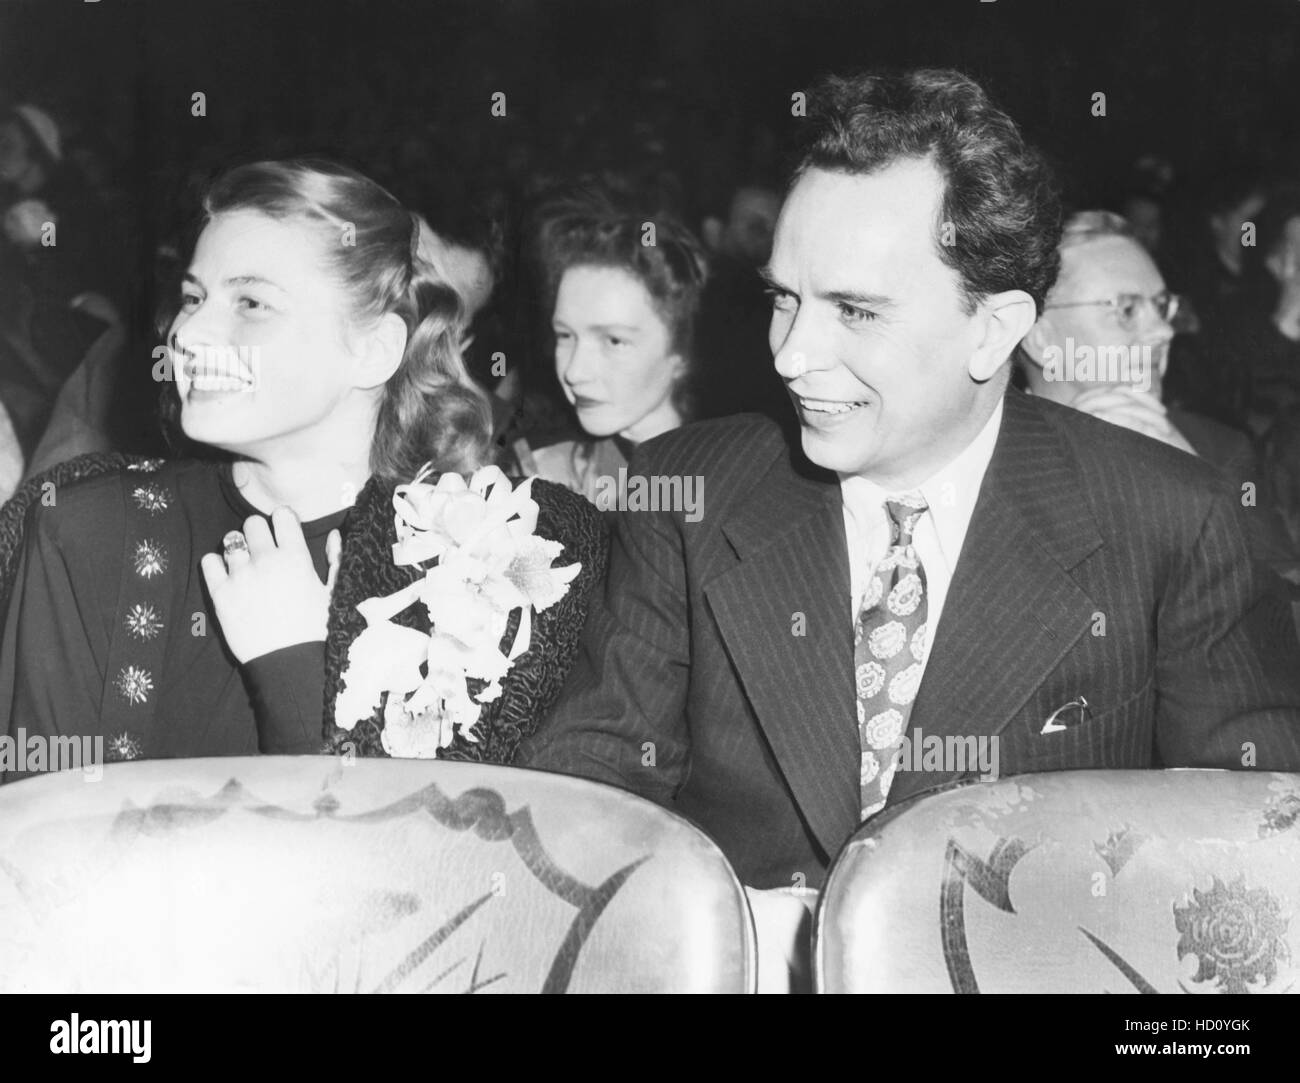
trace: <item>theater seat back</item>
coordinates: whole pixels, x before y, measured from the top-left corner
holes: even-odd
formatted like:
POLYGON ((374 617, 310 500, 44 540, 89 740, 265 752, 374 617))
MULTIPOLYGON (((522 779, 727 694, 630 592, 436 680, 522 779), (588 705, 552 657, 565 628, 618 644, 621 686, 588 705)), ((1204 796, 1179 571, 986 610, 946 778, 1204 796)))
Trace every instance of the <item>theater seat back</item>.
POLYGON ((0 991, 565 992, 749 992, 755 981, 754 935, 743 891, 720 851, 692 825, 646 801, 594 783, 517 769, 458 763, 313 757, 261 757, 112 764, 96 782, 73 770, 0 787, 0 991))
POLYGON ((899 806, 853 836, 831 869, 820 901, 815 930, 814 965, 817 989, 828 992, 1137 992, 1186 993, 1298 991, 1300 981, 1300 774, 1200 771, 1084 771, 1021 776, 949 789, 899 806))

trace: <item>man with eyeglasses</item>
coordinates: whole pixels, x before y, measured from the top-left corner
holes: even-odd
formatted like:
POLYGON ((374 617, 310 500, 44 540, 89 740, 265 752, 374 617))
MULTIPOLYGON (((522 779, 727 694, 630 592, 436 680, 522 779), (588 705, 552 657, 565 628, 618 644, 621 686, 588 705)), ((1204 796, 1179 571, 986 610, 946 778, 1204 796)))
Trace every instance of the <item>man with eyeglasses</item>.
POLYGON ((1061 271, 1040 316, 1020 346, 1020 361, 1031 392, 1154 438, 1194 455, 1198 451, 1170 417, 1160 396, 1179 298, 1166 290, 1162 275, 1122 217, 1105 211, 1087 211, 1072 216, 1065 224, 1060 245, 1061 271))
POLYGON ((1274 509, 1262 507, 1257 489, 1261 474, 1255 451, 1246 435, 1213 419, 1162 403, 1162 390, 1180 297, 1168 291, 1158 268, 1122 217, 1107 211, 1083 211, 1066 220, 1059 246, 1060 273, 1040 316, 1020 345, 1017 359, 1030 392, 1148 436, 1207 460, 1239 488, 1249 485, 1252 500, 1243 502, 1254 553, 1284 574, 1294 575, 1296 558, 1274 509))

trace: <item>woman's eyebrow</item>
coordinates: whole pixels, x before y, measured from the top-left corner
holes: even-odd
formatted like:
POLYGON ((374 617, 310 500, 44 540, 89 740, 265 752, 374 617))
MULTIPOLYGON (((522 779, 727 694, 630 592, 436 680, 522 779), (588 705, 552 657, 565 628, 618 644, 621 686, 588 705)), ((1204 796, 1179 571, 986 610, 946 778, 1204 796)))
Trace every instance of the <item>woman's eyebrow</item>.
MULTIPOLYGON (((251 285, 266 286, 283 293, 288 292, 271 280, 259 275, 239 275, 229 277, 224 280, 224 285, 236 287, 251 285)), ((202 288, 206 288, 200 277, 191 271, 186 271, 183 276, 183 281, 197 285, 202 288)))
POLYGON ((223 283, 228 286, 245 286, 252 285, 269 287, 281 292, 286 292, 283 288, 271 280, 259 275, 245 274, 226 278, 223 283))

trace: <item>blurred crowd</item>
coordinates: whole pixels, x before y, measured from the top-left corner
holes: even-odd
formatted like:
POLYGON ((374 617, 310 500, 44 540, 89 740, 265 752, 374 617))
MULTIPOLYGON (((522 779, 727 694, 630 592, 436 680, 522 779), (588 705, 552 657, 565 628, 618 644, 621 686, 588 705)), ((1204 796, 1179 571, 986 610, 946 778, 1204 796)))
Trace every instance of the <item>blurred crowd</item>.
MULTIPOLYGON (((438 242, 430 254, 462 295, 468 368, 492 398, 497 452, 505 466, 557 479, 594 498, 595 479, 616 473, 637 443, 694 419, 758 410, 791 425, 793 415, 766 342, 770 308, 761 277, 781 204, 782 138, 774 131, 744 123, 724 146, 694 140, 664 79, 635 87, 637 106, 616 129, 591 105, 550 142, 515 129, 506 143, 490 145, 424 120, 408 100, 397 111, 356 101, 345 123, 322 113, 313 129, 288 138, 267 131, 250 140, 262 158, 316 151, 362 170, 425 218, 438 242)), ((1260 556, 1300 584, 1300 176, 1274 175, 1235 160, 1214 176, 1183 176, 1170 161, 1151 154, 1131 164, 1112 197, 1075 202, 1064 225, 1061 277, 1015 359, 1021 387, 1146 433, 1209 461, 1240 487, 1260 556), (1131 365, 1107 374, 1100 359, 1123 355, 1131 365), (1086 349, 1100 367, 1080 375, 1086 349)), ((145 171, 145 181, 70 119, 31 101, 17 101, 0 110, 0 491, 6 497, 22 479, 86 450, 168 454, 157 420, 160 332, 173 312, 202 189, 232 158, 220 143, 145 171)))

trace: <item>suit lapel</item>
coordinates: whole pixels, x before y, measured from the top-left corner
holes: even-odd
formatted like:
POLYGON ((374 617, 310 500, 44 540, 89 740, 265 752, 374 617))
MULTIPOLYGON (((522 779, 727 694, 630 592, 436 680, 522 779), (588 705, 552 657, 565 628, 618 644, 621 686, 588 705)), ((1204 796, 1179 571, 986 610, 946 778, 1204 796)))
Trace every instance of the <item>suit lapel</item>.
POLYGON ((741 561, 706 585, 704 591, 729 655, 780 768, 810 828, 831 859, 858 823, 858 740, 855 717, 849 568, 839 485, 833 474, 809 470, 799 474, 783 453, 743 507, 721 529, 741 561))
MULTIPOLYGON (((731 660, 785 778, 809 826, 831 859, 859 823, 859 742, 856 725, 849 568, 840 489, 834 475, 794 466, 782 455, 745 504, 721 529, 741 561, 703 589, 731 660), (801 613, 805 635, 794 634, 801 613)), ((1008 390, 1001 431, 962 548, 909 725, 910 736, 991 735, 1001 732, 1089 626, 1096 605, 1068 573, 1103 542, 1089 510, 1075 499, 1080 489, 1071 455, 1028 396, 1008 390)), ((960 777, 958 772, 898 772, 890 792, 890 804, 960 777)))
POLYGON ((918 737, 990 736, 1001 732, 1089 626, 1096 605, 1068 573, 1103 542, 1089 510, 1076 499, 1080 488, 1070 454, 1029 397, 1009 389, 1001 429, 962 548, 909 723, 915 769, 897 773, 889 797, 890 804, 960 777, 960 772, 917 771, 918 737))

